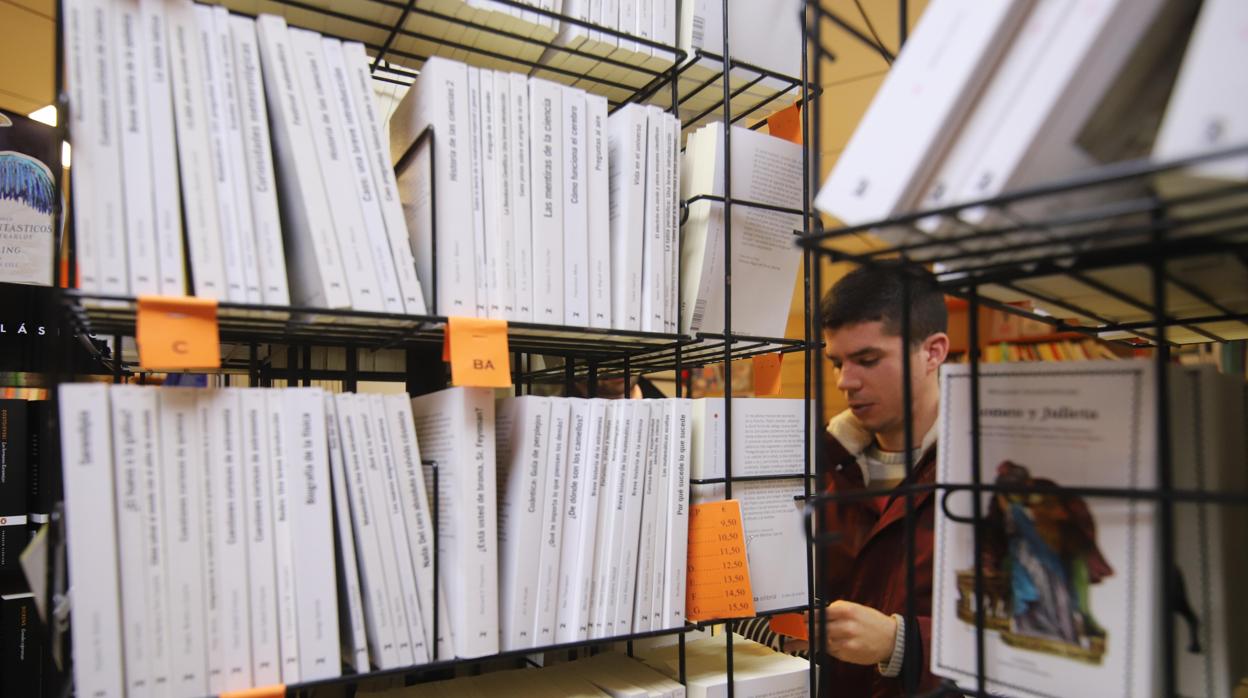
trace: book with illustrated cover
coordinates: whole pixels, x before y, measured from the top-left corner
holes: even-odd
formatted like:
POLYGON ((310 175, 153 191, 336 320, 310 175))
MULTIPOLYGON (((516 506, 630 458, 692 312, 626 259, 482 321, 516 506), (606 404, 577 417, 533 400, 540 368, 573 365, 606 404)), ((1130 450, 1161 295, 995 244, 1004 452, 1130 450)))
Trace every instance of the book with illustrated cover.
MULTIPOLYGON (((1003 487, 1026 487, 1030 492, 985 492, 981 501, 984 590, 985 648, 987 690, 1005 695, 1042 698, 1083 694, 1093 685, 1103 697, 1153 695, 1158 597, 1154 504, 1147 501, 1065 494, 1060 488, 1101 487, 1149 489, 1157 483, 1155 366, 1149 360, 992 366, 979 369, 980 481, 1003 487)), ((973 528, 944 514, 971 517, 973 501, 966 492, 954 492, 936 512, 931 671, 968 687, 976 682, 973 528)), ((950 484, 972 482, 970 367, 948 364, 942 372, 937 481, 950 484)))

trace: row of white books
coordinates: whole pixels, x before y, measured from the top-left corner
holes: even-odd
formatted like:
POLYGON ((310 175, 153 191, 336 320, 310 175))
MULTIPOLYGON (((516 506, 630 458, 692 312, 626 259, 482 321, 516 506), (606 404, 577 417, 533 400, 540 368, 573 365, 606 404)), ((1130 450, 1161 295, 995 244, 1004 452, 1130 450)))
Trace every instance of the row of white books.
POLYGON ((629 105, 608 118, 606 98, 544 80, 473 67, 447 59, 431 58, 390 119, 392 160, 402 164, 401 187, 413 235, 417 268, 437 313, 580 326, 675 332, 679 123, 656 107, 629 105), (432 148, 416 142, 427 127, 433 131, 432 148))
POLYGON ((375 104, 364 46, 287 27, 281 18, 232 16, 221 6, 196 5, 188 0, 76 0, 67 5, 66 51, 72 110, 74 205, 80 282, 84 291, 122 295, 191 293, 224 301, 339 308, 418 314, 426 312, 394 178, 387 159, 386 135, 375 104))
MULTIPOLYGON (((1031 697, 1085 694, 1092 685, 1104 697, 1160 695, 1158 651, 1175 656, 1179 696, 1228 696, 1248 670, 1247 634, 1238 620, 1248 611, 1234 584, 1246 574, 1242 540, 1248 515, 1239 504, 1178 502, 1173 505, 1175 572, 1163 569, 1158 555, 1160 530, 1155 500, 1063 494, 1053 488, 1153 488, 1157 486, 1157 404, 1152 360, 1050 364, 1003 364, 979 371, 982 481, 1004 487, 1032 487, 1029 493, 985 493, 981 502, 987 687, 994 694, 1031 697), (1174 647, 1161 647, 1161 575, 1176 574, 1174 647)), ((1243 495, 1248 489, 1244 468, 1248 447, 1243 428, 1248 410, 1248 390, 1242 376, 1221 375, 1213 366, 1172 366, 1168 389, 1172 484, 1178 490, 1243 495)), ((971 495, 954 492, 936 518, 931 671, 969 688, 975 684, 974 527, 949 518, 973 515, 971 495)), ((943 483, 972 481, 970 367, 951 364, 943 368, 937 479, 943 483)))
MULTIPOLYGON (((934 0, 928 6, 815 201, 821 210, 851 225, 883 219, 905 211, 929 209, 980 199, 1074 174, 1099 163, 1097 144, 1088 142, 1086 130, 1148 89, 1139 75, 1142 66, 1165 52, 1174 32, 1190 26, 1194 5, 1153 0, 1011 0, 985 5, 973 0, 934 0), (1117 93, 1134 89, 1131 99, 1117 93)), ((1211 0, 1202 5, 1153 147, 1154 156, 1164 160, 1241 143, 1248 137, 1248 107, 1234 98, 1244 78, 1237 68, 1248 47, 1240 31, 1248 11, 1238 0, 1211 0)), ((917 222, 918 234, 900 228, 878 231, 893 242, 966 230, 960 223, 982 226, 1004 223, 999 213, 982 206, 959 211, 957 219, 934 216, 917 222)), ((1013 217, 1027 219, 1099 202, 1115 192, 1102 187, 1095 192, 1078 192, 1012 208, 1013 217)), ((1195 174, 1226 182, 1248 179, 1245 157, 1199 167, 1195 174)), ((1118 131, 1130 131, 1140 114, 1115 116, 1118 131)), ((1141 129, 1141 137, 1153 144, 1151 131, 1141 129)))
MULTIPOLYGON (((802 228, 802 215, 750 206, 739 202, 757 203, 801 211, 803 158, 801 145, 735 125, 731 130, 731 194, 733 201, 731 224, 732 332, 763 337, 784 337, 801 253, 794 240, 802 228)), ((724 328, 725 233, 724 204, 710 198, 692 202, 683 230, 680 278, 681 289, 680 332, 722 334, 724 328)), ((714 122, 691 133, 687 140, 681 171, 681 197, 687 201, 703 195, 723 198, 727 162, 723 122, 714 122)))

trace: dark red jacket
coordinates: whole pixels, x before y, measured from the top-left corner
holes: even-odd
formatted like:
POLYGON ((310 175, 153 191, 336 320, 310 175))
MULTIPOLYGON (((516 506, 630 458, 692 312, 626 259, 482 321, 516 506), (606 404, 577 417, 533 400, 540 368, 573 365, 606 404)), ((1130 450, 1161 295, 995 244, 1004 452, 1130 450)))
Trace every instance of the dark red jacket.
MULTIPOLYGON (((832 501, 821 509, 821 533, 837 535, 835 539, 820 546, 820 598, 830 601, 842 599, 869 606, 885 614, 906 615, 906 591, 905 496, 891 496, 881 512, 877 503, 864 499, 832 501)), ((891 698, 905 695, 902 678, 911 675, 918 682, 917 693, 937 688, 938 680, 929 672, 935 499, 930 491, 913 495, 914 537, 914 616, 906 619, 906 647, 902 677, 885 679, 876 667, 851 664, 827 657, 822 658, 820 695, 850 698, 891 698)), ((849 493, 866 490, 860 466, 846 448, 826 433, 824 456, 828 465, 824 491, 828 493, 849 493)), ((936 453, 934 445, 921 456, 906 483, 931 483, 935 481, 936 453)))

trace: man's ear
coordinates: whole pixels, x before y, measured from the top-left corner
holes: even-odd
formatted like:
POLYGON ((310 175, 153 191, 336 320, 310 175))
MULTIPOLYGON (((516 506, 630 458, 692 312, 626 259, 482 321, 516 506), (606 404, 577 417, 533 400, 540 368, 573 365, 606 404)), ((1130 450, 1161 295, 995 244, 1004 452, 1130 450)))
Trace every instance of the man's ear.
POLYGON ((929 373, 936 372, 946 359, 949 353, 950 341, 948 335, 943 332, 937 332, 927 337, 921 345, 922 358, 926 369, 929 373))

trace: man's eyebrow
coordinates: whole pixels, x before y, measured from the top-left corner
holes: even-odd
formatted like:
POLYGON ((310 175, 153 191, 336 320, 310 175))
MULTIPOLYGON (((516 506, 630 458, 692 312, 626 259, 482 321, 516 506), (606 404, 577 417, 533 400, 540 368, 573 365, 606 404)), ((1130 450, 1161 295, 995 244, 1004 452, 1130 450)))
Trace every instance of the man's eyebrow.
POLYGON ((867 347, 849 354, 847 358, 854 359, 859 359, 868 357, 868 356, 881 353, 880 349, 876 347, 867 347))

